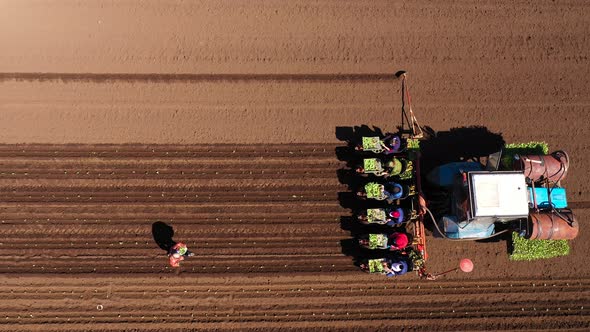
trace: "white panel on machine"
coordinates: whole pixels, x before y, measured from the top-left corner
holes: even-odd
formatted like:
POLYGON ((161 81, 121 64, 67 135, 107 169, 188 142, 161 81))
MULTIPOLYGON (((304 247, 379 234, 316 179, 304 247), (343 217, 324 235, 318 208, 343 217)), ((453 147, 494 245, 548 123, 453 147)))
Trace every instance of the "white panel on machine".
POLYGON ((528 193, 524 175, 520 172, 469 172, 471 194, 470 194, 473 217, 524 217, 528 216, 529 210, 527 193, 528 193))

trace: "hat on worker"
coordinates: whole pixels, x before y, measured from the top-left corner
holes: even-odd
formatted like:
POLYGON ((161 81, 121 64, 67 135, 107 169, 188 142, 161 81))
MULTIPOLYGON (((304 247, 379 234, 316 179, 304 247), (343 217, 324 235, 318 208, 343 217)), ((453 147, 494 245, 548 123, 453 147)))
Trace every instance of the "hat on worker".
POLYGON ((396 219, 401 221, 402 220, 404 219, 404 215, 403 210, 402 208, 398 208, 389 212, 389 216, 396 219))
POLYGON ((406 234, 402 233, 393 233, 390 237, 394 248, 402 249, 406 247, 407 246, 409 242, 408 237, 406 234))
POLYGON ((395 274, 399 275, 407 273, 408 269, 408 265, 407 263, 403 261, 399 261, 391 264, 391 268, 395 273, 395 274))

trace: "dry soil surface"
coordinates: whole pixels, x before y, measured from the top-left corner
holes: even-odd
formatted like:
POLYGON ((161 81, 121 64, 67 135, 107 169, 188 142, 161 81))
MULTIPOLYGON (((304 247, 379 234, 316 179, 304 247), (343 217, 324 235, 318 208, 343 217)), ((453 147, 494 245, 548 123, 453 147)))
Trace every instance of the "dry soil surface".
POLYGON ((0 11, 0 331, 173 331, 200 330, 283 331, 306 330, 590 330, 590 236, 585 222, 590 216, 590 141, 588 137, 590 4, 582 1, 455 1, 444 3, 425 1, 215 1, 188 2, 2 1, 0 11), (403 69, 409 72, 414 111, 421 123, 438 130, 477 125, 502 134, 506 142, 545 141, 553 148, 569 151, 572 167, 564 184, 582 229, 568 257, 534 262, 509 262, 505 242, 486 243, 454 242, 428 238, 429 268, 434 273, 454 267, 461 257, 470 257, 476 265, 473 273, 452 273, 436 281, 422 281, 412 274, 393 279, 359 273, 340 243, 351 235, 340 223, 352 212, 339 203, 339 193, 349 190, 336 175, 345 165, 334 151, 344 144, 336 137, 337 128, 366 124, 392 131, 400 122, 400 82, 391 74, 403 69), (168 269, 165 254, 152 239, 151 225, 160 220, 174 227, 174 239, 186 242, 197 255, 186 260, 180 273, 168 269))

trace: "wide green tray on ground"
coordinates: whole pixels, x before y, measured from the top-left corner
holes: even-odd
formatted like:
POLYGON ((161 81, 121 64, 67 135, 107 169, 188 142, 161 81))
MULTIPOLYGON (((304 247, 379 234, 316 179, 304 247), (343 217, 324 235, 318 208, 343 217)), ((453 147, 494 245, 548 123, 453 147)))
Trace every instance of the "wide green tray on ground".
POLYGON ((510 260, 521 261, 527 261, 550 258, 569 255, 570 247, 567 240, 531 240, 523 238, 516 233, 513 233, 512 237, 513 245, 513 249, 510 255, 510 260))
POLYGON ((516 143, 506 144, 502 151, 501 168, 505 170, 512 170, 512 165, 513 159, 516 154, 547 154, 549 150, 548 144, 544 142, 531 141, 527 143, 516 143))
MULTIPOLYGON (((521 237, 517 234, 513 232, 512 241, 512 251, 509 257, 512 260, 519 261, 526 260, 526 261, 549 258, 568 255, 570 250, 570 246, 568 240, 531 240, 521 237)), ((506 170, 511 170, 515 154, 537 154, 541 155, 549 153, 549 145, 544 142, 532 141, 527 143, 516 143, 506 144, 502 152, 501 169, 506 170)))

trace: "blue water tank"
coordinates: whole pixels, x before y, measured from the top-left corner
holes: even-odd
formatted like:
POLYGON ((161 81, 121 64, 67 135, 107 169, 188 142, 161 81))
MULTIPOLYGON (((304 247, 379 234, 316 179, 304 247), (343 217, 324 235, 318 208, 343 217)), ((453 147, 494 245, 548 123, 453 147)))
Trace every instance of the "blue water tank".
MULTIPOLYGON (((552 188, 536 187, 534 190, 537 206, 542 209, 546 209, 551 207, 549 201, 549 197, 553 208, 559 209, 567 207, 567 203, 566 194, 565 188, 557 187, 552 188)), ((533 207, 533 188, 529 186, 529 203, 530 207, 533 207)))

